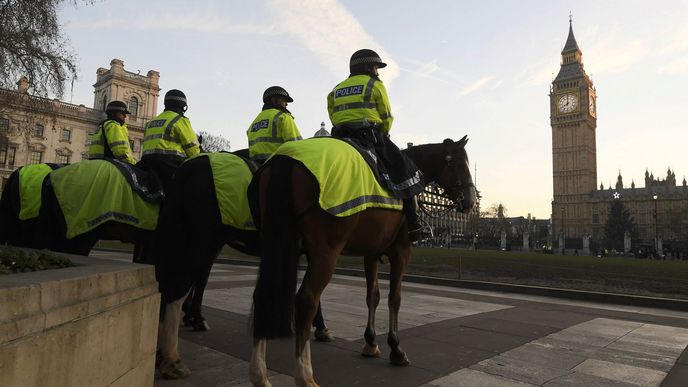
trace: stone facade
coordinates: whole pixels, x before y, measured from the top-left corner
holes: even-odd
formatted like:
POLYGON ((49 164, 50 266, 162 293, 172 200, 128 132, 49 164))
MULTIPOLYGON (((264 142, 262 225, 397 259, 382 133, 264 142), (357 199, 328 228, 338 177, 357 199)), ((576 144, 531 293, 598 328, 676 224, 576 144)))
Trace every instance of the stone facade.
POLYGON ((88 157, 88 149, 90 145, 90 136, 105 117, 104 110, 106 104, 114 99, 126 102, 132 114, 128 116, 126 121, 135 158, 140 158, 143 130, 146 122, 156 115, 159 92, 159 73, 152 70, 144 76, 126 71, 122 60, 113 59, 110 64, 110 69, 101 68, 97 70, 97 79, 94 85, 94 101, 93 108, 68 103, 55 99, 50 99, 33 96, 27 93, 29 83, 26 78, 19 79, 17 90, 0 89, 0 188, 4 187, 5 179, 17 168, 24 165, 43 162, 64 163, 73 163, 88 157))
POLYGON ((561 68, 550 89, 550 118, 552 133, 553 177, 552 228, 556 241, 560 236, 566 239, 567 248, 576 248, 584 236, 592 237, 592 241, 599 241, 603 238, 610 205, 613 200, 621 200, 634 219, 640 240, 633 242, 634 246, 641 243, 652 245, 656 236, 663 240, 685 243, 688 239, 688 188, 684 179, 681 185, 677 185, 675 173, 669 169, 666 180, 657 180, 646 170, 645 188, 636 188, 633 182, 630 187, 625 187, 620 173, 616 186, 605 189, 602 185, 597 189, 596 149, 597 111, 596 90, 591 79, 585 72, 582 59, 582 52, 578 46, 570 24, 567 41, 561 53, 561 68))

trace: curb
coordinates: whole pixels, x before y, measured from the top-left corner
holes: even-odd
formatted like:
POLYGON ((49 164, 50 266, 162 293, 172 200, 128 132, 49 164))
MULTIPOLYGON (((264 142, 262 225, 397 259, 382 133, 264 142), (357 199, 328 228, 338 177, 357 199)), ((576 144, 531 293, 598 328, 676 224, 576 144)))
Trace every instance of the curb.
MULTIPOLYGON (((543 296, 593 302, 657 308, 681 311, 688 311, 688 300, 609 293, 534 286, 501 283, 482 281, 462 280, 416 275, 404 274, 404 281, 415 283, 481 290, 499 291, 503 292, 543 296)), ((335 274, 359 277, 366 277, 363 269, 335 268, 335 274)), ((258 262, 244 261, 236 259, 218 258, 215 263, 232 264, 250 266, 258 266, 258 262)), ((385 272, 378 272, 379 279, 389 280, 389 274, 385 272)), ((307 265, 298 265, 301 270, 305 269, 307 265)))

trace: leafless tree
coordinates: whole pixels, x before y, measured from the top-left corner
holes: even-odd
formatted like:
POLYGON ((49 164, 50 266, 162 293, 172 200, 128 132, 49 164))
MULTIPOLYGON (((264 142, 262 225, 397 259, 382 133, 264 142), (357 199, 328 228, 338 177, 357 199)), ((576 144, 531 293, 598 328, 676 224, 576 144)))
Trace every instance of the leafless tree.
POLYGON ((201 146, 204 152, 210 152, 229 151, 231 148, 230 140, 225 138, 220 135, 216 135, 203 131, 199 132, 199 138, 202 138, 201 146))
POLYGON ((66 81, 76 79, 77 71, 75 55, 70 48, 68 39, 63 35, 57 16, 57 9, 61 4, 68 3, 75 5, 79 3, 92 3, 92 0, 0 0, 0 87, 8 89, 14 87, 14 83, 22 76, 28 77, 32 94, 43 96, 53 93, 57 97, 63 97, 66 81))

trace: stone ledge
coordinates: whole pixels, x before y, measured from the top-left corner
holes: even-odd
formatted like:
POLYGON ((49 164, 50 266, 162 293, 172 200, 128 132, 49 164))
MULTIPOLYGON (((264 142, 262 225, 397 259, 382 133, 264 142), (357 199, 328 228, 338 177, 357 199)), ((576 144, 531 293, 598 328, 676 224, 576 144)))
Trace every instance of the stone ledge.
POLYGON ((22 273, 0 276, 0 377, 3 386, 127 385, 132 386, 152 386, 160 300, 153 267, 112 260, 65 255, 80 266, 46 271, 22 273))

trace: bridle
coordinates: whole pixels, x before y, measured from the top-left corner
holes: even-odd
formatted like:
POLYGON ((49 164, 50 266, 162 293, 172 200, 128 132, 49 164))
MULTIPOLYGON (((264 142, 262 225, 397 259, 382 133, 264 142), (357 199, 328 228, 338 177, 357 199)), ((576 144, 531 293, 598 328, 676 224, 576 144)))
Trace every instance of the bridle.
POLYGON ((468 188, 475 187, 473 181, 462 183, 457 172, 457 163, 466 161, 464 160, 457 160, 450 152, 446 152, 444 158, 448 172, 450 182, 457 182, 451 186, 459 192, 458 197, 454 198, 449 195, 446 190, 442 189, 438 184, 434 183, 427 184, 432 191, 425 190, 425 192, 447 199, 452 204, 436 203, 429 203, 422 200, 418 201, 419 206, 426 215, 432 218, 436 218, 441 217, 453 210, 463 211, 464 207, 463 203, 465 198, 463 194, 463 189, 468 188), (445 209, 438 211, 429 209, 428 205, 443 207, 445 209))

